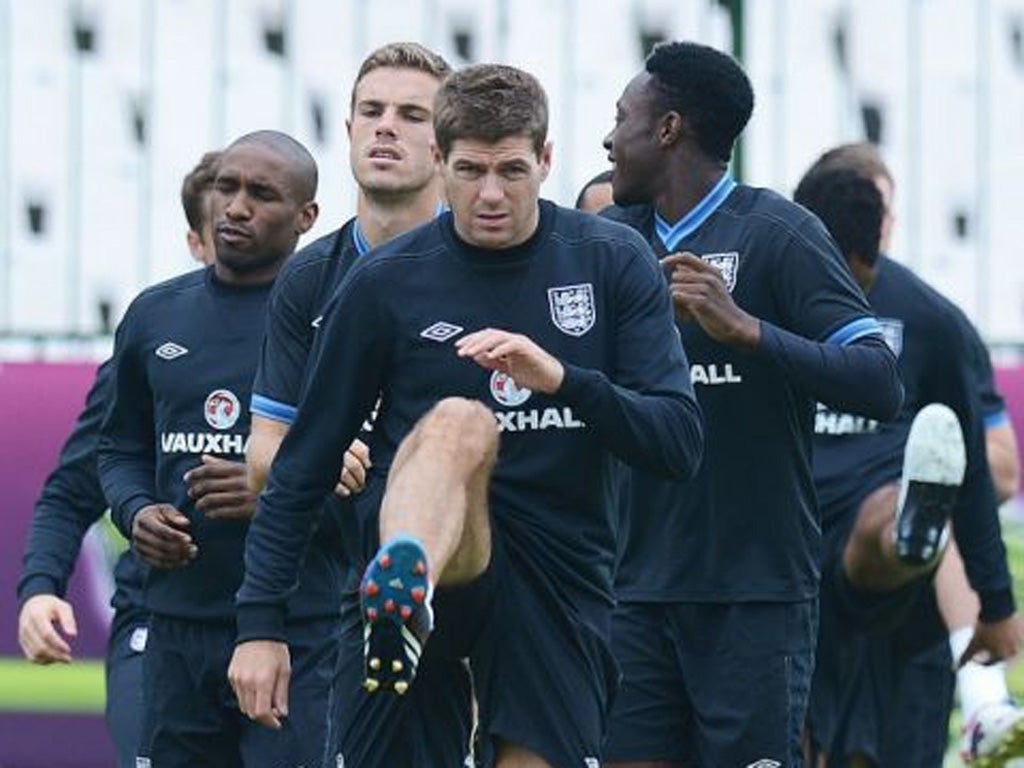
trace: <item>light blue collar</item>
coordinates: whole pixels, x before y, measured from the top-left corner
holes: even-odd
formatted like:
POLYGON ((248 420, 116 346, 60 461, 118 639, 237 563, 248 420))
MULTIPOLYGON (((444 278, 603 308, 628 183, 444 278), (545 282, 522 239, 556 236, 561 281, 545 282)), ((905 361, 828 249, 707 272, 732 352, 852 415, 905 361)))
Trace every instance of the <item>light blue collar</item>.
POLYGON ((698 204, 674 225, 670 225, 655 211, 655 229, 668 252, 673 252, 682 240, 698 229, 725 200, 736 186, 736 182, 726 173, 698 204))
MULTIPOLYGON (((363 232, 357 218, 353 228, 353 239, 358 255, 363 256, 373 248, 363 232)), ((439 202, 435 212, 435 218, 449 209, 444 203, 439 202)))

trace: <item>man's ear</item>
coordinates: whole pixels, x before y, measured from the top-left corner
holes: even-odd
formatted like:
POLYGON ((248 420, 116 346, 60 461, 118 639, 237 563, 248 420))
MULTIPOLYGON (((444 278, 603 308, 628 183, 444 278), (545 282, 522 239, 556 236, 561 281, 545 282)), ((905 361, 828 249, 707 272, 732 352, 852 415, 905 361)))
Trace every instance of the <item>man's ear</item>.
POLYGON ((303 206, 298 215, 298 222, 296 232, 300 235, 304 234, 310 230, 316 222, 319 212, 318 204, 314 201, 309 201, 303 206))
POLYGON ((205 263, 205 250, 201 236, 196 232, 191 229, 186 232, 186 240, 188 248, 194 260, 200 263, 205 263))
POLYGON ((669 147, 680 141, 683 136, 688 133, 689 126, 685 119, 677 112, 672 110, 663 115, 659 122, 657 135, 660 146, 669 147))

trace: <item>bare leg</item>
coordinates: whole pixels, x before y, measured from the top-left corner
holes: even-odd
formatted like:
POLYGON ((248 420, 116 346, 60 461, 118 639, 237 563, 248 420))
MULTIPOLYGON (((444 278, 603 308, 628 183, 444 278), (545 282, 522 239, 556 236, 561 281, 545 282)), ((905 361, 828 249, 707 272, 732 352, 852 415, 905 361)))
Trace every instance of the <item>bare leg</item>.
POLYGON ((936 574, 935 587, 938 606, 946 627, 951 632, 963 627, 973 627, 980 612, 980 601, 969 585, 960 553, 952 539, 936 574))
POLYGON ((899 489, 896 484, 889 484, 878 489, 865 499, 860 508, 855 524, 843 553, 843 565, 845 573, 851 584, 860 589, 878 592, 892 591, 918 578, 936 567, 937 562, 920 565, 907 564, 898 557, 895 545, 895 520, 899 489))
POLYGON ((383 688, 402 695, 408 691, 433 624, 431 593, 436 585, 470 582, 485 571, 491 559, 491 537, 487 500, 489 479, 497 456, 498 430, 491 411, 478 402, 460 398, 440 400, 417 424, 401 444, 391 469, 380 512, 381 547, 368 566, 359 589, 365 627, 366 689, 371 693, 383 688))
POLYGON ((427 556, 428 576, 432 585, 466 583, 481 574, 489 564, 491 547, 487 500, 488 482, 497 456, 498 432, 492 412, 478 402, 457 398, 450 398, 440 402, 422 418, 400 447, 391 470, 380 513, 381 542, 386 543, 402 535, 420 542, 427 556))

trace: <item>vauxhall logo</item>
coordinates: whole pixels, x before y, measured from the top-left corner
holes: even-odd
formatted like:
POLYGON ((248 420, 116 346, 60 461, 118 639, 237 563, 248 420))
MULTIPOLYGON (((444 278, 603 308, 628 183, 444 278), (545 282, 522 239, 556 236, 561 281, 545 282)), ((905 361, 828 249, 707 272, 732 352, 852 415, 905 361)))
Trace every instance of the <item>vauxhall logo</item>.
POLYGON ((160 436, 162 453, 174 453, 236 455, 244 456, 248 443, 248 437, 241 434, 232 434, 225 432, 235 426, 241 414, 241 405, 237 396, 228 389, 217 389, 210 393, 205 400, 203 407, 203 416, 208 425, 219 432, 163 432, 160 436))
MULTIPOLYGON (((510 410, 506 411, 494 411, 500 432, 509 432, 542 431, 549 429, 577 429, 585 427, 585 423, 576 418, 568 406, 560 408, 554 407, 510 410)), ((501 405, 514 408, 525 404, 531 398, 532 392, 529 388, 518 386, 511 376, 495 370, 491 375, 489 385, 491 396, 501 405)))

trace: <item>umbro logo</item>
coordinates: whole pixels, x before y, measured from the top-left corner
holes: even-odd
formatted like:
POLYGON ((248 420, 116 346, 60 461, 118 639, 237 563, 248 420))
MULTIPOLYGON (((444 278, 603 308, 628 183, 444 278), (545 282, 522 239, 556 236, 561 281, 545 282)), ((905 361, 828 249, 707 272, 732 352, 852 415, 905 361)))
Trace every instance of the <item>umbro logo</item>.
POLYGON ((314 319, 311 323, 311 327, 318 330, 321 326, 324 318, 322 314, 314 319))
POLYGON ((420 336, 426 339, 441 343, 446 341, 463 332, 463 327, 442 321, 438 321, 420 332, 420 336))
POLYGON ((155 351, 155 355, 165 360, 173 360, 186 354, 190 351, 186 348, 173 342, 167 342, 159 346, 155 351))
POLYGON ((782 763, 772 759, 763 758, 747 765, 746 768, 781 768, 782 763))

